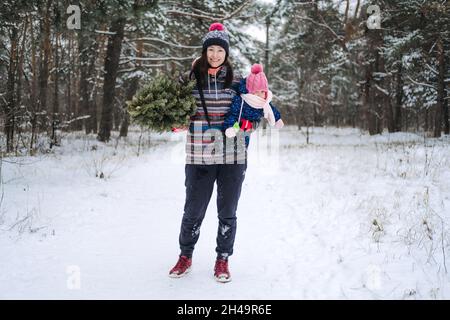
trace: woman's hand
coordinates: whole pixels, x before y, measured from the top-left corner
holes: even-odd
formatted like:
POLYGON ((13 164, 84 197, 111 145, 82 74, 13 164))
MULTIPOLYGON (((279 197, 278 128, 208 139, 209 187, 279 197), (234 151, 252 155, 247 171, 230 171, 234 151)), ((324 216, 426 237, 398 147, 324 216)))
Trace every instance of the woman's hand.
POLYGON ((174 132, 179 132, 186 131, 187 129, 187 127, 181 127, 177 128, 172 128, 171 131, 174 132))
POLYGON ((284 125, 284 121, 283 123, 282 119, 279 119, 275 124, 275 128, 277 129, 281 129, 284 125))

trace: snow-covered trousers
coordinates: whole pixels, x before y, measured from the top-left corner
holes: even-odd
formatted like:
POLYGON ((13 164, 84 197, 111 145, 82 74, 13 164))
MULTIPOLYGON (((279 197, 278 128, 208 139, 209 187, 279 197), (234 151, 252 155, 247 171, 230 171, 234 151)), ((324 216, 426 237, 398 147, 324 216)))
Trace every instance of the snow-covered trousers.
POLYGON ((188 257, 192 257, 195 245, 199 238, 201 225, 203 220, 213 191, 214 183, 217 182, 217 205, 219 222, 216 242, 218 247, 216 247, 217 257, 227 258, 232 255, 236 231, 237 222, 236 213, 247 166, 247 163, 243 164, 219 164, 207 165, 185 164, 185 171, 186 200, 185 204, 179 239, 181 254, 188 257))

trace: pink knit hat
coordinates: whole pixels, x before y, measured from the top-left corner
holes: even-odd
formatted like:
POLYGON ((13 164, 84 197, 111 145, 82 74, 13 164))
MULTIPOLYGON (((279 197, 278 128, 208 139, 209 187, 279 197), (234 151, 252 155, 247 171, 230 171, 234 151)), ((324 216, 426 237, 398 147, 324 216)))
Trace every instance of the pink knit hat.
POLYGON ((260 64, 254 64, 251 68, 251 74, 247 77, 246 82, 246 87, 249 93, 253 93, 257 91, 263 91, 268 92, 268 82, 266 77, 263 71, 263 66, 260 64))

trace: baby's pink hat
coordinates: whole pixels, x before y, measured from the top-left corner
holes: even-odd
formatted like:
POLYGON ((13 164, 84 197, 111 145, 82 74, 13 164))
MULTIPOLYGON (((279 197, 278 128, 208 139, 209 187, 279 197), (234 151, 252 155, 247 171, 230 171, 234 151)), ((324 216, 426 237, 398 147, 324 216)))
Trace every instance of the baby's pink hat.
POLYGON ((247 77, 246 82, 246 87, 249 93, 253 93, 257 91, 263 91, 268 92, 268 82, 266 77, 263 71, 263 66, 260 64, 254 64, 251 68, 251 74, 247 77))

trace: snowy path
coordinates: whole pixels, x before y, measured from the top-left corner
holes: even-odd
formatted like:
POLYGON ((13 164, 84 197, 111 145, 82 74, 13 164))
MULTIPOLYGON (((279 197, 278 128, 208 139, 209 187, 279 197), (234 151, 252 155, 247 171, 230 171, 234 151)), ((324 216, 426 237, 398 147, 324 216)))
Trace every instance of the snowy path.
MULTIPOLYGON (((174 161, 174 155, 183 152, 183 140, 158 146, 139 157, 127 157, 109 179, 104 180, 88 175, 84 164, 89 163, 89 153, 73 150, 23 167, 3 162, 4 200, 0 222, 0 298, 117 299, 355 299, 450 298, 450 276, 443 271, 442 251, 432 241, 429 248, 418 230, 414 234, 404 231, 420 227, 422 216, 412 217, 408 223, 404 218, 419 207, 427 187, 430 195, 429 206, 446 220, 442 228, 448 228, 450 202, 448 148, 436 148, 435 157, 444 168, 436 179, 424 179, 414 176, 420 169, 401 179, 389 167, 398 153, 382 154, 371 140, 346 131, 320 132, 311 146, 303 145, 304 138, 287 130, 281 133, 282 143, 278 165, 267 174, 263 163, 250 161, 238 209, 238 229, 234 255, 229 259, 233 282, 224 285, 216 283, 212 276, 217 221, 214 191, 197 246, 192 273, 183 279, 170 279, 167 274, 178 255, 178 234, 184 202, 184 160, 174 161), (19 233, 17 226, 10 230, 16 216, 23 216, 27 211, 32 213, 31 227, 41 229, 19 233), (80 271, 80 289, 68 289, 68 266, 76 266, 80 271), (405 235, 410 237, 409 247, 403 240, 405 235), (373 224, 374 218, 381 228, 373 224)), ((256 155, 256 143, 253 139, 250 152, 256 155)), ((448 245, 449 235, 444 234, 444 243, 448 245)), ((448 246, 444 250, 450 263, 448 246)), ((430 216, 428 221, 435 222, 437 218, 430 216)), ((438 233, 440 225, 432 224, 438 233)), ((419 147, 414 156, 421 155, 419 147)))

